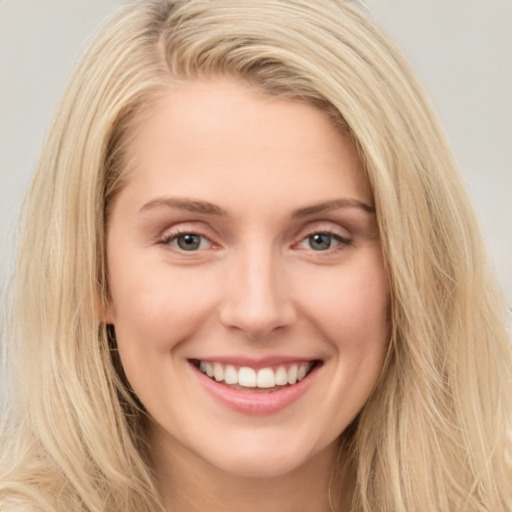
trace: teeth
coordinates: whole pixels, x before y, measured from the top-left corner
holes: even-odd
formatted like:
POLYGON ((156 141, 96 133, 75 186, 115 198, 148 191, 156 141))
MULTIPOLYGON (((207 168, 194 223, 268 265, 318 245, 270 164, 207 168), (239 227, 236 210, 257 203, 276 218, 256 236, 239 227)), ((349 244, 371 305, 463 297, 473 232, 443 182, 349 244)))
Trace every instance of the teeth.
POLYGON ((289 369, 287 373, 287 376, 288 384, 292 385, 296 383, 297 381, 298 373, 298 369, 297 365, 292 365, 289 369))
POLYGON ((224 376, 224 380, 226 384, 238 384, 238 373, 234 366, 232 365, 227 365, 225 369, 224 376))
POLYGON ((282 366, 280 366, 277 371, 275 375, 275 381, 276 385, 286 385, 288 382, 286 369, 282 366))
POLYGON ((214 363, 213 368, 214 373, 214 377, 216 381, 220 381, 224 380, 224 370, 221 364, 217 363, 214 363))
POLYGON ((245 387, 256 387, 257 382, 256 377, 256 372, 252 368, 246 367, 241 367, 238 373, 238 384, 245 387))
POLYGON ((257 370, 249 367, 242 367, 238 369, 233 365, 226 365, 215 362, 213 363, 201 361, 199 364, 199 368, 202 373, 219 382, 223 381, 227 384, 232 385, 238 385, 243 387, 268 389, 278 386, 292 385, 303 379, 311 368, 313 363, 297 363, 290 365, 287 370, 283 365, 276 368, 272 368, 268 367, 257 370))
POLYGON ((274 371, 270 368, 263 368, 258 371, 257 376, 257 388, 270 388, 275 387, 276 383, 275 382, 275 376, 274 371))

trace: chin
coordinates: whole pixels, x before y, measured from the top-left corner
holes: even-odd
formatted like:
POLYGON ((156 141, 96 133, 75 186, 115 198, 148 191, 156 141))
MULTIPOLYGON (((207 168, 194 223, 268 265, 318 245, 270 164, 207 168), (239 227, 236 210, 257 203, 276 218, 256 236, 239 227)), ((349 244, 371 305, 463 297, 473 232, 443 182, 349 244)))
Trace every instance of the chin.
POLYGON ((293 474, 306 464, 307 460, 303 460, 295 455, 291 454, 281 454, 283 453, 269 457, 263 454, 256 454, 249 456, 242 454, 236 457, 233 457, 228 460, 216 461, 215 466, 223 472, 233 476, 247 478, 275 478, 282 477, 293 474))
POLYGON ((208 463, 214 466, 219 470, 229 475, 250 478, 271 478, 282 477, 298 472, 303 468, 314 466, 321 461, 328 463, 333 460, 337 451, 337 441, 325 447, 318 447, 309 442, 310 446, 302 440, 298 438, 294 440, 292 436, 286 436, 275 439, 264 439, 265 435, 257 435, 252 438, 248 436, 244 439, 234 440, 229 445, 229 450, 222 450, 218 444, 217 449, 211 450, 205 458, 208 463))

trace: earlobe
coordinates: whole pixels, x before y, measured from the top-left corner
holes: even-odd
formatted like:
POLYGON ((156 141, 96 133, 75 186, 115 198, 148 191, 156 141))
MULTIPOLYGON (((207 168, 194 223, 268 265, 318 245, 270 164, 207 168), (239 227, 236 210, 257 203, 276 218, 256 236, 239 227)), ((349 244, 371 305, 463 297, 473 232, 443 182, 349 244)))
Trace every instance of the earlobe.
POLYGON ((95 306, 95 316, 101 324, 114 325, 115 323, 115 313, 113 304, 111 299, 104 301, 98 299, 95 306))
POLYGON ((115 321, 114 319, 115 317, 114 313, 113 308, 111 305, 107 305, 109 306, 105 307, 102 320, 104 324, 111 325, 115 325, 115 321))

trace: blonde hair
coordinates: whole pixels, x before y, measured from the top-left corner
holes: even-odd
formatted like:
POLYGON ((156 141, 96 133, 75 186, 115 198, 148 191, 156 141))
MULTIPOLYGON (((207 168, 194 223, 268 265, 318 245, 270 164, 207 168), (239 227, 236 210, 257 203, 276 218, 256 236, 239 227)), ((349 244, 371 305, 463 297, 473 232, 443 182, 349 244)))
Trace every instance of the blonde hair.
POLYGON ((479 231, 443 133, 414 76, 392 43, 377 29, 367 15, 347 0, 168 0, 133 2, 120 10, 101 30, 74 74, 60 104, 27 196, 9 323, 4 336, 12 392, 4 415, 0 469, 0 505, 19 503, 39 511, 142 512, 161 510, 148 459, 144 433, 145 417, 126 382, 116 357, 115 342, 97 314, 109 294, 105 261, 105 230, 110 202, 126 180, 124 155, 133 125, 152 103, 176 81, 227 75, 265 92, 312 103, 325 111, 355 140, 372 186, 386 264, 392 292, 392 333, 387 360, 376 389, 342 440, 355 473, 354 511, 498 511, 512 510, 510 450, 512 356, 505 328, 505 307, 487 263, 479 231))

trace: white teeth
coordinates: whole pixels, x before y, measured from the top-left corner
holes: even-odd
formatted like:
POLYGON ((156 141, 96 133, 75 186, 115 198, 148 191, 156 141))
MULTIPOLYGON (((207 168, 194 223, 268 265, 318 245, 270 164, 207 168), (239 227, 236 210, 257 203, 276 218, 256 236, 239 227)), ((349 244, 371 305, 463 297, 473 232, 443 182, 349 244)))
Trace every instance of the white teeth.
POLYGON ((257 376, 257 384, 256 384, 258 388, 271 388, 276 386, 274 371, 270 368, 263 368, 258 371, 257 376))
POLYGON ((243 367, 239 369, 238 376, 238 381, 239 385, 246 387, 256 387, 257 382, 256 377, 256 371, 251 368, 247 367, 243 367))
POLYGON ((288 369, 287 376, 288 384, 292 385, 296 383, 297 382, 298 368, 296 364, 294 364, 288 369))
POLYGON ((275 375, 275 384, 278 385, 286 385, 288 382, 286 369, 282 366, 280 366, 277 371, 275 375))
POLYGON ((219 382, 223 381, 229 385, 238 385, 243 387, 268 389, 278 386, 293 385, 305 378, 313 363, 297 363, 290 365, 288 369, 282 365, 276 369, 270 367, 262 368, 258 370, 248 367, 242 367, 238 369, 233 365, 200 361, 199 366, 199 370, 203 373, 219 382))
POLYGON ((232 365, 227 365, 224 372, 224 380, 226 384, 238 384, 238 373, 234 366, 232 365))
POLYGON ((214 363, 213 367, 214 373, 214 377, 216 381, 220 381, 224 380, 224 370, 221 364, 217 363, 214 363))

